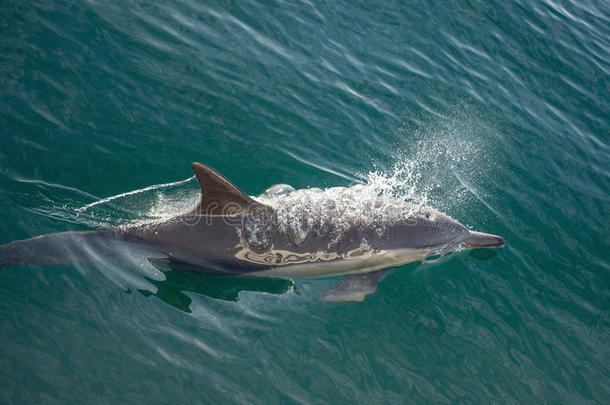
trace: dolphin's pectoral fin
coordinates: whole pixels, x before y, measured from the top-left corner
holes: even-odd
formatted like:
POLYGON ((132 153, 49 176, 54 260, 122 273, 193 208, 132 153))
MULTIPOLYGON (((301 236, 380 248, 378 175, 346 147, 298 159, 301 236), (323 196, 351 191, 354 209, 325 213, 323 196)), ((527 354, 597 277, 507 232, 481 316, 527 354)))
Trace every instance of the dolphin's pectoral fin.
POLYGON ((363 301, 367 295, 377 291, 378 280, 390 269, 387 269, 368 273, 348 275, 338 284, 333 288, 323 292, 318 296, 318 300, 323 301, 330 302, 363 301))
POLYGON ((148 258, 148 260, 153 266, 159 270, 164 271, 168 271, 172 270, 171 262, 170 259, 166 258, 148 258))

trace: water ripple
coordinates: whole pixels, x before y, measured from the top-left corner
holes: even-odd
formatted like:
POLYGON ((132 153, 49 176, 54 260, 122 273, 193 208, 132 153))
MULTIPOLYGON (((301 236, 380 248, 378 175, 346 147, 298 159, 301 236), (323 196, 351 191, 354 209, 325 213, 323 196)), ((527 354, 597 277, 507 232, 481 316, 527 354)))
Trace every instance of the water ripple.
POLYGON ((435 0, 393 4, 294 2, 201 3, 190 0, 152 4, 124 1, 71 3, 57 0, 41 4, 1 5, 0 35, 0 190, 2 243, 47 232, 108 227, 181 213, 198 199, 198 186, 189 178, 188 164, 197 159, 218 168, 252 196, 273 184, 286 183, 297 188, 343 186, 377 181, 445 211, 469 225, 504 235, 508 246, 490 257, 462 252, 441 263, 394 269, 381 280, 378 292, 360 304, 332 305, 315 301, 317 294, 339 282, 335 279, 278 284, 159 272, 144 255, 118 249, 110 259, 93 248, 95 263, 64 268, 23 267, 2 273, 2 361, 0 397, 6 402, 160 402, 312 403, 497 402, 606 403, 610 390, 608 361, 610 262, 608 255, 609 147, 610 10, 607 3, 550 0, 505 2, 471 1, 451 7, 435 0))

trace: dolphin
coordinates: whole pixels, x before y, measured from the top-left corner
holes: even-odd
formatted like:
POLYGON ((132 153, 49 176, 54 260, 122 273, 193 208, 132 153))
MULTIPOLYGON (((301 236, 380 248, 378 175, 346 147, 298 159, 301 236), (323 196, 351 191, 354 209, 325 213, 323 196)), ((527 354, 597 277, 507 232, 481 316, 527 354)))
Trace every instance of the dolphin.
POLYGON ((0 246, 0 267, 21 265, 29 263, 49 266, 92 261, 102 255, 111 257, 119 246, 140 249, 151 264, 161 270, 192 271, 216 274, 290 279, 346 276, 337 286, 320 294, 318 298, 323 301, 362 301, 367 295, 376 291, 379 280, 389 269, 466 249, 503 247, 506 241, 500 236, 472 231, 450 217, 434 209, 406 202, 402 199, 368 190, 365 185, 332 188, 325 190, 315 189, 295 190, 290 186, 282 185, 255 199, 247 195, 220 173, 208 166, 194 162, 191 166, 201 188, 201 199, 197 206, 185 213, 170 218, 105 230, 55 233, 13 242, 0 246))

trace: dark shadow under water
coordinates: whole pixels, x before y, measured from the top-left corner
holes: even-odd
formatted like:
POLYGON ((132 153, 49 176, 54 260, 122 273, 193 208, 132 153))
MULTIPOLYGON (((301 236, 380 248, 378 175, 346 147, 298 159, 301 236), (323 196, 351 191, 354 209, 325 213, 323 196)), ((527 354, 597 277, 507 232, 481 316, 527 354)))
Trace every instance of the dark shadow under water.
POLYGON ((145 277, 158 288, 156 293, 146 290, 137 290, 147 297, 153 295, 170 305, 182 311, 190 313, 191 298, 184 292, 192 292, 227 301, 238 301, 240 291, 248 291, 261 292, 278 295, 294 290, 294 281, 286 279, 268 279, 249 277, 243 277, 231 275, 205 274, 187 271, 164 270, 166 279, 162 281, 145 277))

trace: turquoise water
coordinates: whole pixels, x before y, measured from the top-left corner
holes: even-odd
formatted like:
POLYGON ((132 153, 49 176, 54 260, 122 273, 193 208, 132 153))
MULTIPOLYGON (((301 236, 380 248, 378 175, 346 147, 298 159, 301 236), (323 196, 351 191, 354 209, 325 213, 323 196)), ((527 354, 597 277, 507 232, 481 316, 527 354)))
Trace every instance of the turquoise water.
POLYGON ((343 2, 208 2, 39 1, 3 2, 0 11, 0 243, 58 231, 103 228, 136 219, 178 212, 198 199, 188 164, 196 160, 213 166, 253 196, 275 183, 288 183, 296 188, 344 186, 376 182, 449 214, 471 228, 504 236, 508 246, 494 252, 461 252, 438 264, 410 265, 388 272, 376 293, 361 303, 322 303, 315 297, 340 279, 265 281, 175 273, 158 280, 141 270, 116 267, 103 263, 46 268, 34 265, 1 269, 0 280, 0 397, 4 403, 310 403, 610 403, 610 192, 610 3, 590 1, 343 2))

